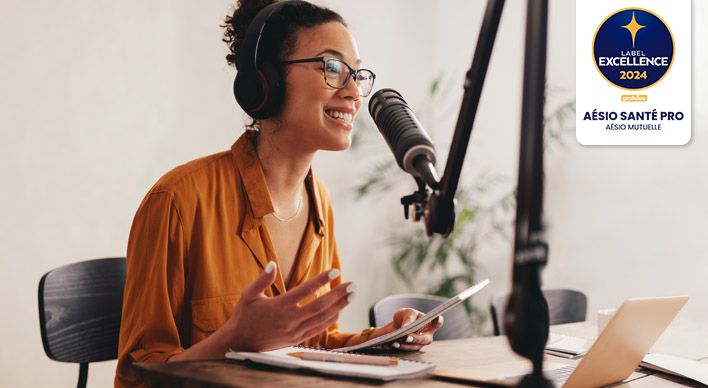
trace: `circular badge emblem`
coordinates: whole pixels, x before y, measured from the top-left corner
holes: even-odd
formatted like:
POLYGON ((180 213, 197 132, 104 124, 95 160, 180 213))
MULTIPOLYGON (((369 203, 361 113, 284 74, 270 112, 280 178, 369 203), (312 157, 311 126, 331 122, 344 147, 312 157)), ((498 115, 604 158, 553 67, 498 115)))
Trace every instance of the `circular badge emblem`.
POLYGON ((626 8, 609 15, 599 26, 593 39, 592 52, 595 65, 602 76, 611 84, 619 88, 627 90, 640 90, 648 88, 658 83, 669 71, 673 62, 675 51, 675 44, 673 36, 667 24, 657 15, 651 11, 639 8, 626 8))

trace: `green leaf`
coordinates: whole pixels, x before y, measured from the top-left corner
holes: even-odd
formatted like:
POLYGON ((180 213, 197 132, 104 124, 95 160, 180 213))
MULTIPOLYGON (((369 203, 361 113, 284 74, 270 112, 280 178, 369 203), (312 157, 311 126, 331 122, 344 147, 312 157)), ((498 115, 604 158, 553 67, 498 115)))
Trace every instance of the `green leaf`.
POLYGON ((360 199, 375 192, 385 192, 396 183, 403 174, 397 167, 395 160, 390 159, 385 161, 375 164, 371 170, 367 174, 363 183, 356 187, 356 199, 360 199))
POLYGON ((431 86, 430 92, 431 96, 435 94, 438 88, 440 82, 440 78, 436 78, 433 82, 431 86))

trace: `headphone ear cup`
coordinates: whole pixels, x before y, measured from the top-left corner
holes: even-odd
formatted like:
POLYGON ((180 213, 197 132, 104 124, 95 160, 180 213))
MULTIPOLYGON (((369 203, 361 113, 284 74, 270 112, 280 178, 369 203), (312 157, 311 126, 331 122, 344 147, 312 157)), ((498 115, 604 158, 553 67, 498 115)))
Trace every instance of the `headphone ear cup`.
POLYGON ((262 107, 254 118, 263 119, 269 118, 276 115, 281 108, 284 97, 284 82, 281 71, 281 67, 269 61, 264 61, 259 64, 260 76, 262 77, 265 90, 264 102, 262 107))
POLYGON ((239 104, 245 112, 255 119, 267 119, 277 114, 280 109, 283 100, 284 92, 282 77, 279 67, 271 62, 267 61, 259 62, 256 74, 249 74, 242 72, 237 73, 234 83, 234 94, 239 104))
POLYGON ((234 95, 237 101, 243 110, 250 115, 252 115, 252 111, 256 110, 263 105, 263 101, 265 97, 265 86, 259 74, 243 70, 237 72, 234 83, 233 88, 234 95))

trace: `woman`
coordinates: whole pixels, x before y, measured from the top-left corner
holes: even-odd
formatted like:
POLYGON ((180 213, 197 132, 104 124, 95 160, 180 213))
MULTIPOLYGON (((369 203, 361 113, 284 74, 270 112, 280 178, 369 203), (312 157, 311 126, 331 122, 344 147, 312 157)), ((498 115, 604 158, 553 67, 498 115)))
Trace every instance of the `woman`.
MULTIPOLYGON (((284 98, 273 117, 255 120, 230 150, 193 161, 168 172, 150 190, 135 215, 128 246, 128 269, 115 385, 119 387, 140 385, 129 369, 132 362, 189 360, 223 358, 227 350, 261 351, 295 344, 331 348, 353 345, 387 333, 415 320, 421 313, 411 309, 400 310, 389 324, 357 334, 338 332, 337 316, 356 294, 356 284, 341 281, 330 198, 323 184, 313 176, 310 165, 317 150, 344 150, 350 146, 353 120, 373 85, 373 73, 359 69, 361 62, 357 47, 342 18, 333 11, 300 1, 283 6, 276 16, 268 20, 259 44, 258 59, 277 64, 284 80, 284 98)), ((227 61, 238 66, 245 32, 255 15, 273 1, 241 0, 235 13, 226 19, 225 41, 231 43, 227 61)), ((390 346, 413 352, 430 343, 441 321, 390 346)))

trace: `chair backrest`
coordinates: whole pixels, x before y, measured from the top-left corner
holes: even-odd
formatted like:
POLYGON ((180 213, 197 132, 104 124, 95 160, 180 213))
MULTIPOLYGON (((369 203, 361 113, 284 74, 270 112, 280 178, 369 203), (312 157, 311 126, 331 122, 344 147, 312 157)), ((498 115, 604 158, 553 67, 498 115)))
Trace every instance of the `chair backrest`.
MULTIPOLYGON (((575 290, 565 289, 548 289, 542 291, 549 308, 549 316, 551 325, 584 321, 586 317, 587 305, 587 298, 584 293, 575 290)), ((505 331, 502 322, 509 294, 508 292, 496 294, 492 299, 490 306, 495 335, 504 335, 505 331)))
POLYGON ((78 363, 83 364, 81 373, 87 373, 87 363, 116 359, 118 352, 118 342, 126 274, 126 258, 107 258, 80 262, 63 266, 46 273, 39 282, 38 294, 40 327, 43 346, 48 357, 57 361, 78 363))
MULTIPOLYGON (((417 294, 399 294, 386 297, 378 301, 370 309, 369 316, 370 326, 381 326, 390 322, 393 318, 394 313, 402 308, 412 308, 425 313, 433 309, 443 302, 447 300, 447 298, 437 296, 417 294)), ((444 320, 443 326, 434 333, 433 340, 438 340, 473 337, 473 333, 470 320, 463 305, 458 305, 443 314, 444 320)))

